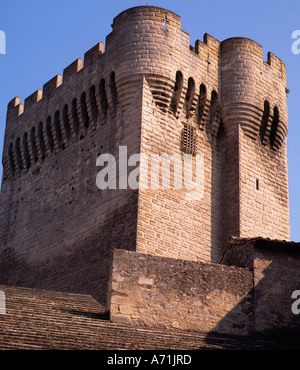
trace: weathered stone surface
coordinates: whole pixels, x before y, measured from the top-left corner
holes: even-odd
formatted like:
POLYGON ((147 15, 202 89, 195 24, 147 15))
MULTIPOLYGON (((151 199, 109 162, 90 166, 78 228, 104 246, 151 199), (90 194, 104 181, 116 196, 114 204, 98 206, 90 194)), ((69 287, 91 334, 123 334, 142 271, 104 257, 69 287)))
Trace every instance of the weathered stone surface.
POLYGON ((286 144, 287 114, 285 89, 286 79, 284 64, 271 53, 267 62, 263 62, 261 46, 246 38, 233 38, 221 42, 206 34, 202 42, 198 41, 191 48, 189 35, 181 29, 180 16, 159 7, 143 6, 126 10, 114 19, 112 32, 107 36, 106 47, 100 42, 86 53, 83 60, 78 59, 63 71, 63 79, 58 75, 44 84, 44 88, 26 98, 24 108, 18 97, 8 104, 3 156, 4 171, 0 199, 0 282, 5 284, 93 293, 105 304, 111 252, 114 248, 131 250, 167 257, 216 263, 222 255, 230 236, 258 236, 289 239, 289 227, 286 144), (193 154, 203 156, 204 163, 203 193, 199 199, 190 200, 192 190, 187 188, 171 165, 169 190, 161 186, 167 175, 160 175, 158 188, 127 189, 119 188, 120 172, 117 168, 116 179, 117 189, 99 190, 96 184, 97 172, 96 160, 100 153, 110 153, 118 160, 120 146, 127 146, 128 155, 141 153, 149 159, 152 154, 168 156, 177 155, 183 161, 190 144, 193 154), (280 113, 278 123, 274 117, 275 104, 280 113), (183 186, 178 190, 174 185, 175 177, 183 186), (263 111, 266 99, 269 105, 268 115, 263 111))
MULTIPOLYGON (((113 323, 108 320, 105 310, 92 296, 53 291, 47 291, 16 287, 0 286, 0 290, 6 293, 7 315, 0 315, 0 350, 7 350, 185 350, 208 349, 260 349, 291 348, 291 343, 286 341, 277 344, 273 337, 268 340, 256 338, 248 338, 237 336, 216 335, 203 333, 193 333, 175 329, 169 330, 161 328, 138 328, 122 323, 113 323)), ((300 348, 294 342, 293 348, 300 348)))
POLYGON ((23 105, 17 96, 8 104, 3 156, 3 175, 0 199, 0 284, 90 294, 104 305, 110 306, 112 320, 129 324, 210 332, 247 334, 252 330, 268 330, 282 322, 286 327, 292 317, 279 309, 288 310, 288 305, 280 303, 296 280, 290 274, 297 276, 298 259, 290 255, 292 269, 280 274, 280 265, 288 266, 277 252, 258 253, 246 242, 244 249, 224 252, 230 237, 258 237, 289 240, 289 220, 286 137, 287 131, 286 72, 283 62, 270 52, 265 63, 261 46, 246 38, 231 38, 221 42, 206 34, 191 47, 188 33, 182 30, 180 17, 166 9, 150 6, 143 6, 125 10, 114 19, 111 32, 106 39, 106 50, 101 42, 85 53, 84 60, 78 59, 56 76, 27 98, 23 105), (140 153, 150 161, 151 155, 159 155, 161 160, 179 158, 183 166, 187 154, 193 154, 193 164, 201 156, 201 179, 196 172, 187 182, 174 163, 151 176, 143 162, 140 166, 140 184, 147 185, 132 189, 123 177, 134 165, 119 162, 120 147, 127 147, 127 157, 140 153), (96 165, 97 157, 105 152, 116 158, 116 189, 98 189, 96 182, 100 168, 96 165), (229 260, 238 267, 217 264, 222 257, 229 260), (192 179, 198 185, 197 189, 189 189, 192 179))
POLYGON ((292 305, 294 301, 292 297, 293 292, 298 290, 300 279, 300 243, 287 242, 260 238, 232 238, 220 262, 227 265, 232 265, 246 267, 253 271, 254 290, 253 291, 255 323, 255 331, 260 332, 272 332, 276 333, 285 332, 291 332, 300 327, 300 317, 292 312, 292 305))
POLYGON ((129 321, 136 326, 161 327, 204 332, 216 332, 241 335, 248 335, 253 329, 253 302, 252 298, 253 284, 252 272, 246 268, 231 267, 222 265, 172 259, 126 251, 114 250, 110 297, 111 303, 109 308, 111 321, 116 322, 129 321))

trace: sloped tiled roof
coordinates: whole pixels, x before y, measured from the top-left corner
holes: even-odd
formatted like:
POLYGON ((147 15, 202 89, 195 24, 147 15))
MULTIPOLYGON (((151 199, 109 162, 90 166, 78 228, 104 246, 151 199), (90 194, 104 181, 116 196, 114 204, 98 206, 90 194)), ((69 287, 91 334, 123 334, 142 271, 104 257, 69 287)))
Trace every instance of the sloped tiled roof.
POLYGON ((247 245, 252 245, 258 249, 267 249, 272 250, 283 251, 296 254, 300 254, 300 243, 286 240, 282 240, 274 239, 259 237, 246 238, 240 237, 234 237, 232 236, 219 261, 219 264, 223 262, 224 258, 228 253, 237 248, 243 248, 247 245))
POLYGON ((260 237, 253 237, 249 238, 237 237, 232 236, 229 241, 229 245, 243 245, 247 243, 249 243, 254 244, 254 245, 259 247, 263 246, 274 247, 281 247, 292 248, 298 251, 300 250, 300 243, 298 242, 291 241, 287 240, 283 240, 260 237))
POLYGON ((93 297, 87 295, 31 289, 27 288, 0 286, 0 290, 4 291, 6 296, 6 315, 0 315, 0 350, 117 350, 121 349, 130 350, 134 349, 141 350, 173 350, 218 349, 247 349, 274 348, 274 343, 246 338, 231 337, 214 334, 208 335, 204 333, 187 332, 172 330, 135 327, 123 324, 111 323, 105 310, 93 297))

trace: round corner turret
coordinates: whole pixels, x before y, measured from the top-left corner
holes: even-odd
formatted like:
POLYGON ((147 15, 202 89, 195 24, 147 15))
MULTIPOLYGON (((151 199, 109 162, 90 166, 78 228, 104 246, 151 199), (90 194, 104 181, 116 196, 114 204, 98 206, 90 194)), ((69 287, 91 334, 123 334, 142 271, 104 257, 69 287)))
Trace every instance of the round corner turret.
POLYGON ((267 141, 273 149, 278 150, 282 144, 287 134, 287 109, 286 86, 286 73, 284 63, 272 53, 268 53, 268 62, 263 62, 263 49, 261 45, 254 41, 248 38, 238 37, 235 37, 224 40, 221 44, 222 103, 223 120, 226 128, 230 129, 239 124, 246 135, 253 139, 261 138, 263 146, 267 141), (267 100, 269 107, 267 122, 267 129, 261 127, 266 124, 264 121, 266 113, 264 105, 267 100), (262 130, 268 137, 262 138, 262 130))

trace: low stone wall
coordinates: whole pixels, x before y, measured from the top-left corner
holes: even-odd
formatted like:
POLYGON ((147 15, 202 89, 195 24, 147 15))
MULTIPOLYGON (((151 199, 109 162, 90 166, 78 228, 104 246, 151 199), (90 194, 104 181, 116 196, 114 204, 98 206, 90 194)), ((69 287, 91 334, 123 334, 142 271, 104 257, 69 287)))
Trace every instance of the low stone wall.
POLYGON ((282 241, 259 238, 231 238, 229 245, 223 256, 221 263, 228 265, 235 265, 253 270, 254 291, 254 295, 255 331, 258 333, 267 333, 271 332, 278 335, 300 332, 300 315, 293 312, 292 307, 294 303, 298 309, 299 304, 296 301, 298 294, 293 298, 293 292, 299 291, 300 287, 300 243, 282 241))
POLYGON ((109 294, 110 298, 109 307, 111 321, 143 326, 206 332, 216 332, 241 335, 247 335, 253 329, 253 317, 252 296, 253 282, 252 273, 249 269, 222 265, 172 259, 121 250, 114 250, 109 294))

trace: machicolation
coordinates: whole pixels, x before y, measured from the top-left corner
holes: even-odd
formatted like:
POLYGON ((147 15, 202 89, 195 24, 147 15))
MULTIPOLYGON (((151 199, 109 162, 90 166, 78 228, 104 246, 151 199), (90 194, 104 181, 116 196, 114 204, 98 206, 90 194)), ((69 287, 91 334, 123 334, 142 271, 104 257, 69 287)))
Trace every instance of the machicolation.
MULTIPOLYGON (((4 169, 0 199, 0 284, 92 295, 111 312, 111 320, 123 323, 172 327, 176 329, 214 331, 247 335, 261 326, 265 330, 281 325, 275 312, 268 306, 269 322, 259 310, 274 299, 274 309, 280 310, 279 298, 266 294, 271 285, 269 278, 279 277, 279 267, 288 257, 294 272, 299 261, 294 248, 283 251, 275 248, 270 240, 290 240, 286 137, 288 131, 285 64, 277 57, 268 52, 268 60, 264 62, 262 46, 247 38, 238 37, 219 41, 207 34, 191 47, 189 34, 181 29, 181 18, 173 12, 154 6, 139 6, 124 11, 115 18, 105 44, 100 42, 75 61, 21 103, 18 96, 11 100, 8 107, 2 164, 4 169), (191 189, 172 185, 169 189, 148 187, 130 188, 121 176, 134 164, 127 162, 130 156, 138 153, 145 156, 160 155, 166 158, 181 158, 202 156, 203 185, 200 198, 190 198, 191 189), (97 159, 102 153, 111 155, 119 166, 113 179, 120 186, 100 190, 96 185, 97 159), (126 148, 127 158, 120 158, 120 148, 126 148), (180 311, 170 310, 170 301, 180 311), (261 300, 261 292, 267 295, 266 301, 261 300)), ((285 272, 280 298, 285 299, 296 277, 285 272)), ((170 159, 170 178, 177 177, 174 164, 170 159)), ((290 316, 282 313, 284 326, 289 322, 290 316)), ((158 176, 161 182, 163 175, 161 171, 158 176)))

